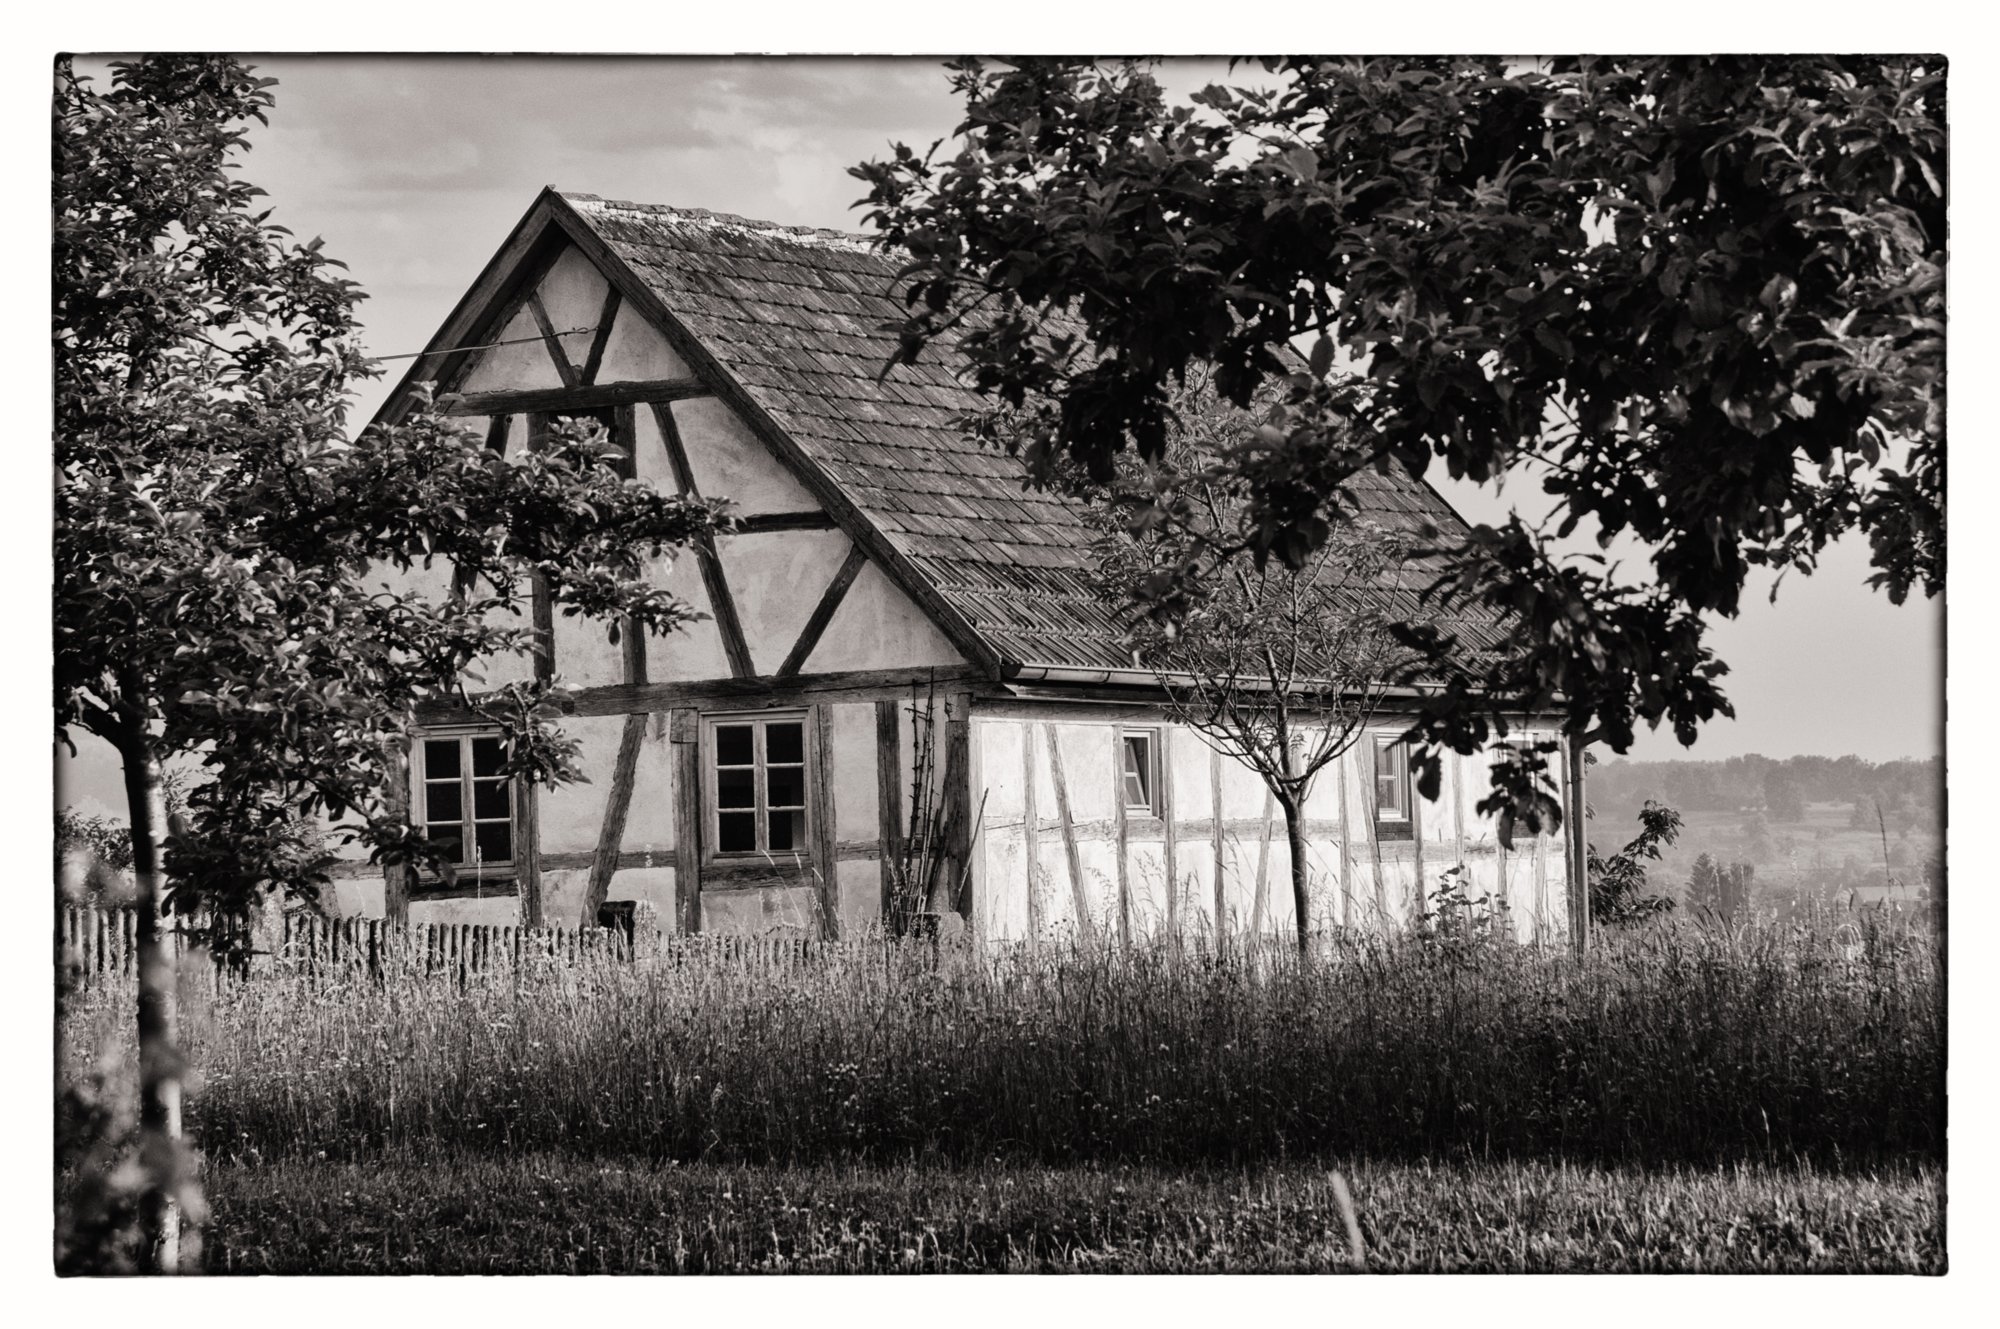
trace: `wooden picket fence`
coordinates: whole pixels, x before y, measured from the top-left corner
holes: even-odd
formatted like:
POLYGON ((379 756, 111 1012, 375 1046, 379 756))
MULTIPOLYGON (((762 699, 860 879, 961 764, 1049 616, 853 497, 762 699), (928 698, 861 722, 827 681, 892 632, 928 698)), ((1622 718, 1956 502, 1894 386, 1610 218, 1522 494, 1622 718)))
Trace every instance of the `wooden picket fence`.
MULTIPOLYGON (((377 918, 331 918, 297 911, 269 921, 263 929, 242 920, 230 920, 223 935, 236 944, 212 949, 203 945, 207 931, 193 923, 175 920, 170 936, 183 973, 201 972, 220 985, 271 975, 315 979, 380 978, 393 971, 465 979, 472 975, 540 964, 580 966, 627 962, 647 951, 646 932, 657 925, 647 910, 631 932, 621 927, 521 927, 508 925, 415 923, 394 925, 377 918)), ((67 969, 73 988, 89 988, 135 980, 137 969, 137 910, 131 907, 97 908, 64 906, 57 921, 59 962, 67 969)))
MULTIPOLYGON (((449 978, 462 983, 477 975, 632 963, 782 976, 829 965, 936 963, 940 949, 935 939, 886 940, 881 937, 836 941, 796 933, 661 935, 658 913, 648 904, 638 904, 630 916, 630 926, 529 928, 511 925, 418 923, 395 925, 378 918, 331 918, 300 911, 271 916, 261 925, 231 919, 224 935, 232 944, 215 950, 205 945, 205 930, 190 920, 170 919, 170 935, 183 980, 210 981, 217 989, 267 976, 330 982, 383 978, 390 974, 449 978)), ((133 982, 136 976, 137 910, 131 907, 98 908, 64 905, 57 920, 58 962, 67 970, 71 991, 133 982)), ((984 958, 998 963, 1009 956, 991 952, 984 958)))

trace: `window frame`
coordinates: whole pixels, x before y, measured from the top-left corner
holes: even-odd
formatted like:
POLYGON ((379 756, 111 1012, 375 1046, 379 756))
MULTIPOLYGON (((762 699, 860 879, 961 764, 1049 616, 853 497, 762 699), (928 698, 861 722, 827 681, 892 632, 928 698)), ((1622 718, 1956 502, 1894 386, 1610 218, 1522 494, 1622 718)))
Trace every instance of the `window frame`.
POLYGON ((1377 829, 1407 830, 1414 827, 1414 794, 1410 770, 1408 745, 1399 734, 1378 732, 1374 733, 1370 776, 1372 781, 1370 806, 1377 829), (1384 811, 1381 795, 1382 780, 1381 761, 1384 751, 1393 751, 1397 756, 1394 778, 1399 786, 1400 806, 1396 811, 1384 811))
POLYGON ((785 708, 740 712, 703 713, 700 717, 700 750, 701 863, 723 866, 742 864, 783 862, 788 857, 805 864, 817 861, 818 816, 814 794, 819 776, 819 757, 816 728, 809 708, 785 708), (745 724, 753 728, 753 793, 757 847, 747 850, 722 851, 720 844, 719 768, 716 735, 717 728, 745 724), (801 728, 801 807, 778 810, 800 812, 802 829, 792 849, 770 850, 766 729, 773 724, 795 723, 801 728))
POLYGON ((1116 795, 1126 817, 1139 816, 1162 819, 1164 805, 1161 786, 1163 770, 1163 726, 1120 725, 1114 727, 1114 740, 1116 745, 1118 781, 1116 795), (1126 786, 1129 778, 1126 762, 1128 738, 1142 738, 1146 745, 1146 767, 1142 776, 1148 801, 1136 804, 1129 799, 1126 786))
MULTIPOLYGON (((478 826, 502 824, 501 819, 477 817, 475 781, 496 778, 475 776, 472 745, 478 739, 495 739, 505 748, 505 732, 498 727, 489 725, 456 725, 422 729, 412 733, 409 772, 411 820, 428 836, 433 824, 429 817, 428 790, 430 785, 428 744, 455 741, 459 744, 461 817, 454 824, 471 832, 470 850, 476 855, 478 826)), ((451 877, 499 883, 517 880, 522 870, 522 802, 519 776, 505 776, 503 782, 507 797, 507 813, 504 823, 508 828, 510 857, 497 861, 466 859, 449 863, 451 877)), ((445 880, 425 876, 427 885, 445 880)), ((461 854, 468 848, 462 838, 461 854)))

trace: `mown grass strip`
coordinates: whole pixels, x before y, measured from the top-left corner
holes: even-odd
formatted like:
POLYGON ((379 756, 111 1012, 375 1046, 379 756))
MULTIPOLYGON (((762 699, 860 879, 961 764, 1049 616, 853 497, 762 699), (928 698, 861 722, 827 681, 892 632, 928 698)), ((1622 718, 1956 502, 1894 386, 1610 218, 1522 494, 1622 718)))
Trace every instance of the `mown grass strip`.
MULTIPOLYGON (((205 1182, 215 1213, 204 1251, 214 1273, 1335 1272, 1351 1270, 1348 1236, 1326 1167, 1301 1164, 1248 1170, 1139 1168, 638 1166, 546 1155, 511 1160, 415 1155, 358 1164, 306 1162, 211 1167, 205 1182)), ((1345 1162, 1372 1272, 1943 1272, 1942 1183, 1927 1169, 1862 1176, 1760 1167, 1647 1171, 1523 1163, 1403 1165, 1345 1162)))

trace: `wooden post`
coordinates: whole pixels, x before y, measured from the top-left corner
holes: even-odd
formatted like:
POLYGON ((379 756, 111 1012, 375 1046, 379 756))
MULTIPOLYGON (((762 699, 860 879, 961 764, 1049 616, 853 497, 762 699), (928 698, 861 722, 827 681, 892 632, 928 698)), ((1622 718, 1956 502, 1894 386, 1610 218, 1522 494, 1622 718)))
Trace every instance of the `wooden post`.
POLYGON ((901 752, 899 702, 892 699, 875 702, 877 739, 876 760, 878 806, 878 844, 880 875, 880 919, 886 927, 891 917, 896 869, 902 853, 902 815, 901 752))
POLYGON ((607 798, 603 820, 583 901, 579 927, 596 927, 598 913, 608 897, 608 890, 619 859, 647 717, 643 714, 630 714, 625 719, 607 798))
POLYGON ((1070 878, 1072 898, 1080 932, 1086 942, 1095 938, 1095 926, 1085 888, 1079 849, 1068 799, 1066 779, 1057 736, 1053 726, 1045 722, 1040 726, 1049 754, 1060 829, 1070 878))
POLYGON ((1368 828, 1376 905, 1378 916, 1386 926, 1409 923, 1408 919, 1395 919, 1389 911, 1379 833, 1379 802, 1375 776, 1376 744, 1372 733, 1364 731, 1364 742, 1356 745, 1356 774, 1361 780, 1365 791, 1364 806, 1368 828))
POLYGON ((1180 941, 1178 900, 1180 892, 1176 847, 1176 806, 1174 796, 1172 740, 1172 726, 1164 726, 1159 732, 1157 777, 1159 784, 1160 813, 1164 831, 1163 860, 1167 880, 1166 925, 1168 936, 1175 944, 1180 941))
MULTIPOLYGON (((386 865, 384 869, 384 915, 391 922, 399 925, 408 921, 410 866, 400 862, 386 865)), ((389 754, 390 782, 387 798, 390 810, 399 817, 407 817, 410 793, 409 749, 407 743, 396 743, 389 754)))
POLYGON ((1572 913, 1572 945, 1579 957, 1590 947, 1591 939, 1590 893, 1588 880, 1587 843, 1584 824, 1585 802, 1584 748, 1580 737, 1571 736, 1565 745, 1567 764, 1567 806, 1564 810, 1568 844, 1569 894, 1572 913))
POLYGON ((700 770, 699 713, 690 707, 672 710, 670 722, 675 835, 677 930, 687 935, 701 932, 699 869, 700 857, 700 770))
POLYGON ((1214 919, 1215 936, 1218 942, 1227 935, 1224 799, 1222 785, 1222 762, 1219 750, 1210 748, 1210 769, 1211 787, 1214 919))
POLYGON ((819 865, 819 896, 823 938, 830 941, 839 939, 840 933, 835 796, 831 774, 833 760, 831 728, 832 706, 817 702, 810 707, 814 759, 810 768, 814 777, 807 794, 811 802, 813 854, 819 865))
POLYGON ((1261 937, 1266 920, 1268 891, 1268 872, 1273 822, 1276 805, 1274 796, 1267 787, 1261 824, 1252 910, 1251 933, 1253 940, 1261 937))
POLYGON ((943 794, 946 802, 947 897, 945 903, 970 923, 974 915, 972 896, 970 848, 973 839, 970 788, 970 692, 955 692, 947 698, 946 753, 943 794))
POLYGON ((1346 761, 1337 757, 1333 763, 1336 787, 1340 844, 1339 868, 1341 899, 1341 922, 1344 927, 1353 927, 1352 874, 1352 858, 1350 840, 1349 790, 1346 761))
POLYGON ((1021 726, 1023 791, 1023 849, 1025 876, 1027 928, 1031 944, 1038 944, 1042 925, 1039 849, 1039 818, 1034 761, 1035 728, 1032 723, 1024 721, 1021 726))
POLYGON ((1452 803, 1455 861, 1462 868, 1466 866, 1465 821, 1465 767, 1467 758, 1455 752, 1447 752, 1442 759, 1448 763, 1452 773, 1452 803))
POLYGON ((1112 792, 1118 937, 1120 948, 1129 950, 1131 943, 1130 897, 1128 859, 1129 830, 1123 779, 1123 744, 1121 731, 1115 727, 1111 731, 1111 755, 1110 788, 1112 792))
POLYGON ((539 854, 539 820, 537 787, 530 782, 521 786, 516 802, 517 839, 516 843, 517 877, 523 925, 530 927, 545 926, 539 854))
POLYGON ((1427 888, 1424 875, 1424 829, 1420 812, 1426 802, 1417 791, 1415 779, 1411 778, 1407 783, 1405 795, 1409 808, 1409 821, 1412 846, 1417 915, 1421 915, 1427 904, 1427 888))

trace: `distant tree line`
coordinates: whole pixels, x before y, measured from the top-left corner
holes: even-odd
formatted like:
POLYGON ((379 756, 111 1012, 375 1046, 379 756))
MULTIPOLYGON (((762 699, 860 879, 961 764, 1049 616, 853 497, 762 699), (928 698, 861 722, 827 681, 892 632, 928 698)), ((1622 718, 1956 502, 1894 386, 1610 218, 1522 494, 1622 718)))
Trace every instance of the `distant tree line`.
POLYGON ((1801 821, 1808 803, 1836 803, 1847 807, 1854 824, 1872 826, 1877 803, 1892 833, 1914 820, 1933 821, 1942 802, 1943 770, 1940 758, 1873 763, 1852 755, 1840 757, 1796 756, 1780 760, 1753 754, 1719 761, 1674 761, 1640 762, 1618 759, 1593 766, 1589 775, 1588 799, 1597 817, 1623 820, 1635 816, 1649 798, 1686 812, 1762 811, 1772 823, 1801 821))

